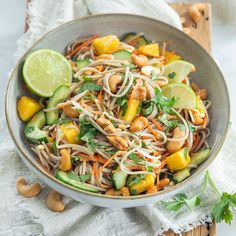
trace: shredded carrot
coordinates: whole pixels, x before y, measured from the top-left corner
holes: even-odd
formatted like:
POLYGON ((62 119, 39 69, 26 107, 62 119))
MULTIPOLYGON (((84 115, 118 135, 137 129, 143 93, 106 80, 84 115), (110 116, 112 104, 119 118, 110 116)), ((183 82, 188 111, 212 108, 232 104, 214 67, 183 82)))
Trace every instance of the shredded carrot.
POLYGON ((98 161, 100 163, 105 164, 107 160, 99 155, 100 154, 97 154, 93 156, 89 156, 85 154, 78 154, 84 158, 79 159, 82 161, 84 160, 86 161, 90 161, 88 160, 96 162, 98 161))
POLYGON ((163 160, 160 165, 160 166, 154 169, 155 173, 158 173, 166 164, 166 160, 163 160))
POLYGON ((170 182, 169 178, 164 178, 160 180, 158 184, 158 188, 161 189, 170 183, 170 182))
POLYGON ((98 37, 100 36, 96 34, 94 35, 85 41, 75 49, 67 55, 72 56, 74 56, 78 51, 84 47, 88 46, 92 41, 98 37))
POLYGON ((206 128, 207 123, 207 119, 208 121, 206 114, 203 121, 203 128, 206 128))
POLYGON ((146 168, 144 166, 134 165, 130 166, 128 166, 126 167, 130 170, 144 170, 145 172, 146 168))
POLYGON ((134 97, 134 89, 133 89, 130 95, 128 102, 128 107, 130 107, 133 101, 134 97))
POLYGON ((199 142, 200 141, 200 137, 198 133, 195 134, 195 139, 191 149, 191 151, 195 149, 199 142))
POLYGON ((158 130, 163 131, 164 131, 164 127, 162 127, 160 123, 154 119, 151 120, 154 125, 155 125, 158 130))
POLYGON ((148 136, 142 136, 141 139, 145 140, 146 139, 150 139, 150 137, 148 136))
POLYGON ((148 123, 148 127, 147 127, 150 133, 151 132, 157 140, 159 140, 159 136, 157 132, 154 130, 153 129, 148 123))
POLYGON ((168 155, 169 157, 169 152, 164 152, 166 153, 162 154, 162 159, 167 157, 168 155))
POLYGON ((102 91, 101 89, 98 96, 98 99, 101 106, 102 104, 103 96, 102 91))
POLYGON ((94 162, 93 165, 93 173, 95 177, 96 179, 98 175, 97 172, 98 162, 94 162))
POLYGON ((98 169, 98 174, 112 161, 117 155, 116 154, 112 156, 104 163, 105 164, 98 169))

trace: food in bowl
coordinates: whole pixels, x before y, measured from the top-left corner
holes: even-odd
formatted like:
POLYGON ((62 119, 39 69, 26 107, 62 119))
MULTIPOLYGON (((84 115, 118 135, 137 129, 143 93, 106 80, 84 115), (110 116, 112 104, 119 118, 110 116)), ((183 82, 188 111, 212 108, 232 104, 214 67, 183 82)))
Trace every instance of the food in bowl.
POLYGON ((38 160, 45 169, 61 181, 76 188, 91 192, 109 195, 124 196, 154 193, 170 187, 182 181, 191 175, 191 170, 198 167, 210 155, 210 149, 207 141, 210 131, 207 127, 209 122, 208 109, 211 103, 207 98, 207 91, 190 82, 189 74, 195 71, 195 66, 189 62, 185 61, 173 51, 168 51, 166 42, 161 45, 146 38, 144 34, 128 33, 121 39, 114 35, 109 35, 101 38, 97 35, 84 39, 74 40, 66 46, 65 55, 48 49, 43 49, 35 51, 26 58, 23 68, 23 74, 25 82, 30 91, 41 97, 37 100, 23 95, 18 101, 17 107, 20 118, 27 123, 24 127, 24 134, 38 160))

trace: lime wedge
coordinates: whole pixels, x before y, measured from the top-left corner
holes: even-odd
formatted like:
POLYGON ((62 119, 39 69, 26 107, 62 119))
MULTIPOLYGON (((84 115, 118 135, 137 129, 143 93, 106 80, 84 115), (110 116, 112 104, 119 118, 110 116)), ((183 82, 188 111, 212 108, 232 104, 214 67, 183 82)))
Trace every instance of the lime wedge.
POLYGON ((195 109, 199 106, 198 105, 197 97, 192 89, 186 85, 181 83, 178 83, 174 84, 170 84, 162 88, 163 95, 169 99, 170 99, 173 97, 177 98, 176 99, 176 101, 174 105, 174 108, 181 109, 195 109))
POLYGON ((195 71, 195 66, 192 64, 186 61, 181 60, 177 60, 172 62, 171 62, 164 66, 164 71, 163 75, 167 77, 168 78, 170 83, 178 83, 183 81, 190 73, 191 72, 195 71))
POLYGON ((23 75, 25 82, 31 91, 43 97, 48 97, 52 96, 54 91, 61 85, 70 85, 72 78, 72 72, 71 65, 63 55, 55 51, 48 49, 43 49, 32 52, 26 59, 23 68, 23 75))

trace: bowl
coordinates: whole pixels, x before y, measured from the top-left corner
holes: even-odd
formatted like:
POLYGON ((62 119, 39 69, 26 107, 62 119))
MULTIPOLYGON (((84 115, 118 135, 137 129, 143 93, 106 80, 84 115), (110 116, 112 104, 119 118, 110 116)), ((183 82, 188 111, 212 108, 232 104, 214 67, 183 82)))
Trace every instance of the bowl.
POLYGON ((150 18, 127 14, 101 14, 103 15, 92 16, 81 18, 67 23, 51 31, 36 42, 17 63, 10 77, 6 92, 5 109, 7 123, 10 133, 20 157, 28 167, 31 170, 44 182, 53 189, 75 200, 86 203, 103 207, 117 207, 122 208, 142 206, 165 199, 171 195, 176 193, 188 185, 193 184, 197 177, 204 174, 205 170, 216 157, 222 146, 225 139, 229 121, 230 105, 228 91, 222 73, 213 58, 196 42, 184 33, 169 25, 150 18), (18 116, 16 106, 17 100, 20 96, 29 94, 22 77, 22 66, 27 55, 36 49, 49 48, 63 53, 66 45, 72 40, 77 38, 89 36, 97 33, 101 35, 114 34, 119 36, 128 32, 144 32, 147 37, 158 42, 168 41, 171 49, 175 50, 179 54, 186 60, 191 62, 197 67, 197 72, 192 74, 192 81, 200 85, 200 87, 207 89, 212 104, 209 112, 211 133, 209 139, 209 143, 212 148, 211 154, 207 160, 199 166, 191 176, 182 182, 168 189, 152 194, 125 197, 115 196, 108 196, 84 191, 65 184, 59 181, 45 171, 36 160, 22 132, 24 124, 20 120, 18 116))

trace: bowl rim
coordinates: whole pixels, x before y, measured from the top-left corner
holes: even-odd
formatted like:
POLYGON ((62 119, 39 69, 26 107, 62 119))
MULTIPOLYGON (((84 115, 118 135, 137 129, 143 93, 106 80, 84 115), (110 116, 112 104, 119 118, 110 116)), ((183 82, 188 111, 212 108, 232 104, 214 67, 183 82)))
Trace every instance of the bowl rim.
POLYGON ((230 99, 226 83, 221 69, 219 65, 216 61, 202 46, 189 36, 185 34, 180 30, 164 22, 148 17, 135 14, 123 13, 107 13, 103 14, 99 14, 87 16, 75 19, 67 22, 49 31, 43 35, 29 48, 27 50, 17 61, 10 75, 7 86, 5 96, 5 116, 9 132, 14 143, 17 149, 29 163, 35 169, 48 178, 53 182, 58 184, 73 192, 88 195, 92 197, 100 197, 108 199, 131 200, 135 200, 145 198, 161 197, 169 193, 171 194, 182 189, 187 186, 191 183, 205 171, 213 161, 219 153, 225 141, 228 131, 228 127, 223 134, 216 151, 214 155, 201 164, 201 171, 197 171, 183 181, 169 188, 156 193, 146 194, 142 195, 128 196, 113 196, 97 193, 90 192, 80 189, 74 187, 64 183, 56 178, 50 174, 45 170, 34 163, 30 156, 26 153, 24 149, 24 145, 19 144, 14 134, 14 130, 11 125, 10 122, 9 110, 8 106, 9 102, 9 94, 11 86, 14 80, 14 75, 19 67, 20 64, 32 48, 40 42, 57 31, 70 25, 78 23, 82 20, 91 19, 89 18, 106 17, 114 16, 125 17, 142 18, 153 22, 153 23, 157 22, 165 27, 169 28, 179 34, 182 34, 186 39, 191 41, 198 48, 206 53, 212 62, 216 65, 223 80, 223 84, 225 92, 225 97, 227 101, 227 111, 228 123, 230 120, 230 99))

